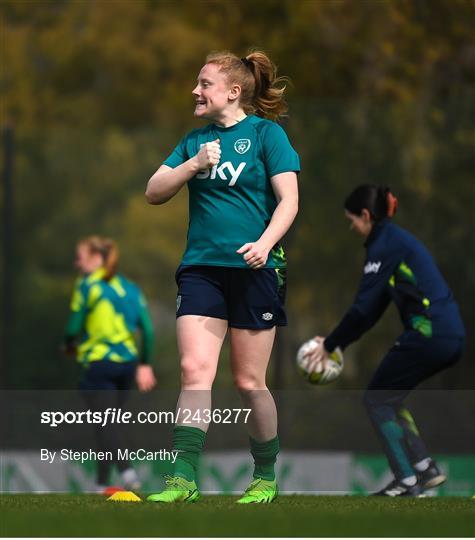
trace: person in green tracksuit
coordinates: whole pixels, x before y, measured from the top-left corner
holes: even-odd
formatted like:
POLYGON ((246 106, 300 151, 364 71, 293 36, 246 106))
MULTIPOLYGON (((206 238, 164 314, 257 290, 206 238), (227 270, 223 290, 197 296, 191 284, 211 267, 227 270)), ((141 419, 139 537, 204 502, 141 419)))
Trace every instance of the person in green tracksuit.
MULTIPOLYGON (((69 318, 65 332, 66 351, 75 355, 83 370, 80 385, 81 392, 91 410, 102 410, 122 407, 135 378, 140 391, 149 391, 156 385, 155 377, 150 362, 153 347, 154 335, 152 323, 145 298, 138 286, 116 272, 119 256, 116 244, 113 240, 96 236, 91 236, 78 241, 75 264, 80 273, 73 290, 69 318), (139 362, 139 353, 134 335, 137 330, 141 332, 143 337, 142 353, 139 362)), ((127 461, 118 459, 113 462, 106 460, 98 461, 96 485, 95 492, 106 492, 112 464, 117 465, 125 488, 140 489, 140 484, 137 474, 127 461)), ((116 452, 121 445, 121 434, 116 425, 95 426, 96 441, 99 450, 116 452)))
POLYGON ((195 117, 209 120, 209 124, 186 135, 147 183, 146 198, 150 204, 164 204, 187 185, 189 194, 189 226, 186 250, 177 272, 177 334, 182 374, 182 384, 178 407, 192 409, 197 420, 190 424, 179 417, 174 428, 173 447, 179 452, 174 472, 163 492, 149 496, 150 501, 166 503, 197 500, 199 493, 195 480, 198 459, 203 448, 208 424, 199 413, 211 408, 211 391, 224 338, 229 331, 231 350, 231 368, 243 405, 252 410, 247 425, 254 464, 253 480, 238 503, 267 503, 275 499, 277 491, 274 467, 279 449, 276 406, 266 384, 266 373, 277 327, 287 324, 284 306, 286 279, 286 257, 280 241, 291 225, 298 211, 297 173, 300 169, 299 157, 292 147, 284 130, 275 121, 286 112, 283 79, 277 78, 275 66, 264 52, 254 51, 242 58, 227 52, 210 54, 199 74, 193 94, 195 101, 195 117))

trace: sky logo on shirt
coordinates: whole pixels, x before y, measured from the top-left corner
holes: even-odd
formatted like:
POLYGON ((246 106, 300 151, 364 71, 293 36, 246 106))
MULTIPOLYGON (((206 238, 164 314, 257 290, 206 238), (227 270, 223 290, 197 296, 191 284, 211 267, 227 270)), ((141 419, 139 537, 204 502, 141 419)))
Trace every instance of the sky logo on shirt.
POLYGON ((201 179, 205 179, 209 178, 212 180, 218 176, 221 180, 229 181, 228 186, 232 186, 235 185, 239 177, 246 165, 246 162, 241 162, 235 169, 232 162, 228 161, 218 165, 220 166, 216 165, 211 168, 204 171, 199 172, 196 176, 196 178, 201 179))
POLYGON ((364 267, 364 275, 368 274, 373 273, 377 274, 381 266, 381 261, 375 262, 373 262, 369 261, 364 267))

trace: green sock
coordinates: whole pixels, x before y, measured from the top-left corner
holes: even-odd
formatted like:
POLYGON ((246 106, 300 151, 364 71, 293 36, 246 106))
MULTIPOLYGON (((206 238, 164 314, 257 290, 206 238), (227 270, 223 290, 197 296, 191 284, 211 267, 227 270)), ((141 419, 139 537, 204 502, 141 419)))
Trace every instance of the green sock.
POLYGON ((259 442, 250 437, 251 453, 254 459, 254 471, 253 476, 256 478, 261 478, 267 480, 275 480, 275 473, 274 468, 279 450, 279 439, 277 435, 276 437, 268 441, 263 442, 259 442))
POLYGON ((394 420, 390 420, 383 423, 379 426, 379 430, 382 436, 385 449, 391 468, 392 468, 396 478, 400 479, 409 477, 414 475, 415 473, 407 453, 406 444, 404 438, 404 429, 394 420))
POLYGON ((175 426, 173 433, 173 450, 178 450, 179 452, 174 465, 174 475, 182 477, 189 481, 195 480, 196 472, 199 459, 205 441, 206 433, 199 428, 184 426, 175 426))

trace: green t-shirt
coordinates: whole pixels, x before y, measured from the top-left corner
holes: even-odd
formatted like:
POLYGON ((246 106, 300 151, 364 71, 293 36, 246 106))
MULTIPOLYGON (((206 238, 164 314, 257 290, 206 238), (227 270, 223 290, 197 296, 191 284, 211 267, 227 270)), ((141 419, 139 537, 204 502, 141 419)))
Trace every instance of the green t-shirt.
MULTIPOLYGON (((182 262, 183 265, 206 265, 248 268, 242 255, 235 252, 245 243, 257 241, 267 227, 277 204, 270 178, 280 173, 300 170, 299 157, 291 145, 284 130, 274 122, 251 115, 235 125, 225 128, 210 124, 185 136, 163 164, 175 168, 197 154, 204 143, 220 139, 221 157, 219 164, 210 170, 202 171, 188 181, 189 197, 189 224, 187 245, 182 262)), ((266 268, 281 268, 286 266, 285 255, 279 243, 270 252, 266 268)))

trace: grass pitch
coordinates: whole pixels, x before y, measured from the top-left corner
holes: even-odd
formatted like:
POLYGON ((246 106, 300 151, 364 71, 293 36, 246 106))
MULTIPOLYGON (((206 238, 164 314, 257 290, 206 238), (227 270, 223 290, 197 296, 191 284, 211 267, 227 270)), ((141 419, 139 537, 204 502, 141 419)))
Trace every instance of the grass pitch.
POLYGON ((253 536, 272 537, 366 536, 371 537, 444 537, 470 537, 475 535, 475 500, 464 498, 429 498, 423 499, 322 496, 281 496, 272 505, 235 505, 236 496, 207 496, 193 504, 165 505, 146 503, 107 502, 104 497, 97 495, 22 495, 0 495, 0 535, 12 537, 89 536, 99 537, 115 536, 126 537, 169 536, 192 537, 202 536, 239 537, 253 536))

